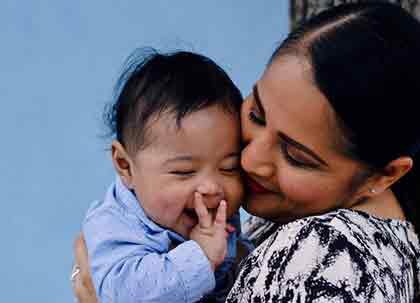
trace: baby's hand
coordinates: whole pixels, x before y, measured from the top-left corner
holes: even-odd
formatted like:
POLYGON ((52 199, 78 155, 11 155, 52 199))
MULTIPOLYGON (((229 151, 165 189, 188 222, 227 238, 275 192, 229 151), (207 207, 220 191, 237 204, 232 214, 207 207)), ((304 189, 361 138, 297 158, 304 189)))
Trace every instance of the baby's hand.
POLYGON ((202 249, 210 261, 213 271, 223 262, 227 252, 227 239, 228 235, 226 223, 226 201, 222 200, 219 205, 214 220, 204 204, 202 194, 198 192, 195 193, 194 206, 199 222, 193 229, 190 235, 190 239, 195 240, 202 249))

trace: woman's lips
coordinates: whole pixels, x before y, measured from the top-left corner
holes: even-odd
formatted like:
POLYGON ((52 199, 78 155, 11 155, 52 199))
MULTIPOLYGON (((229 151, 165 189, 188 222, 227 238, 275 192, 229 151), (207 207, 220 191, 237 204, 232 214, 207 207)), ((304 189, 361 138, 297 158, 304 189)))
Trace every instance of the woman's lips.
POLYGON ((271 193, 272 191, 267 189, 254 180, 248 177, 247 176, 246 180, 248 188, 252 191, 252 192, 261 194, 267 193, 271 193))

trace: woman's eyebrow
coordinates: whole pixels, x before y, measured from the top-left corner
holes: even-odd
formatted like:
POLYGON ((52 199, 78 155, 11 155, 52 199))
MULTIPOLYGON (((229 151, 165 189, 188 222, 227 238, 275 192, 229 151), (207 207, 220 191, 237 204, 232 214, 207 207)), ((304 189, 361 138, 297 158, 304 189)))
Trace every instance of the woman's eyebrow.
POLYGON ((259 111, 260 111, 263 116, 265 116, 265 114, 264 107, 262 105, 258 90, 257 84, 256 83, 253 87, 253 95, 254 99, 259 111))
POLYGON ((321 163, 325 166, 328 167, 328 165, 325 161, 309 148, 294 140, 285 134, 281 132, 278 132, 278 136, 284 141, 305 153, 309 155, 316 160, 321 163))
MULTIPOLYGON (((278 136, 284 141, 298 149, 307 154, 313 158, 318 162, 322 164, 328 168, 328 164, 320 157, 317 154, 307 147, 291 138, 285 134, 279 131, 278 136)), ((253 95, 254 99, 259 111, 261 112, 261 114, 265 116, 265 112, 261 101, 257 85, 256 83, 253 87, 253 95)))

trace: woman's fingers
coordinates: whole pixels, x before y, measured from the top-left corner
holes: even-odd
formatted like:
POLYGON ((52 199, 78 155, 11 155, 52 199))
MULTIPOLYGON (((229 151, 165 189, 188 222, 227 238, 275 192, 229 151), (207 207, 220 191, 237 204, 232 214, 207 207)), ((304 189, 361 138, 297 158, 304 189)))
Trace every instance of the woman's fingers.
POLYGON ((74 243, 75 266, 81 269, 72 277, 72 281, 73 291, 79 303, 98 303, 94 287, 91 278, 89 269, 87 249, 85 243, 84 238, 82 234, 80 234, 74 243))
POLYGON ((82 269, 85 270, 88 268, 88 258, 86 245, 84 239, 83 234, 79 234, 77 238, 74 243, 74 251, 76 264, 82 269))
POLYGON ((212 220, 211 216, 208 211, 207 208, 204 203, 203 200, 202 194, 198 192, 195 192, 194 197, 194 206, 196 213, 198 217, 200 227, 203 228, 210 228, 212 225, 212 220))

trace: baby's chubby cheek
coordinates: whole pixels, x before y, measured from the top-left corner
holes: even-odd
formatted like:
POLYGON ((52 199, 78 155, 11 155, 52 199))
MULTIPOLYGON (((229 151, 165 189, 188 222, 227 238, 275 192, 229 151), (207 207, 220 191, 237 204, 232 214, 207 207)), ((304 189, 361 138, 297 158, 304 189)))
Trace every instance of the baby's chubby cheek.
POLYGON ((150 217, 157 223, 163 226, 171 228, 173 224, 177 221, 184 211, 187 204, 186 198, 182 196, 157 194, 155 198, 146 206, 149 206, 145 210, 150 217))

